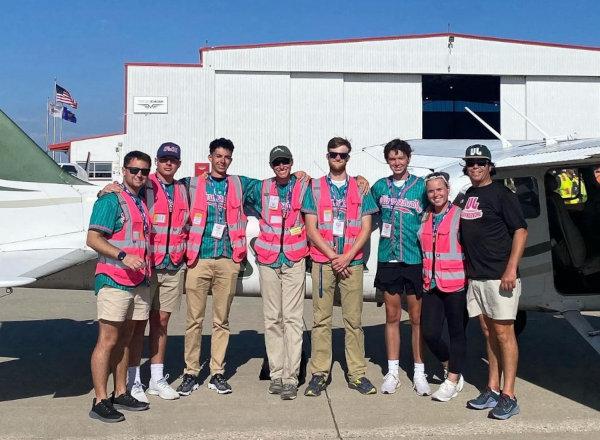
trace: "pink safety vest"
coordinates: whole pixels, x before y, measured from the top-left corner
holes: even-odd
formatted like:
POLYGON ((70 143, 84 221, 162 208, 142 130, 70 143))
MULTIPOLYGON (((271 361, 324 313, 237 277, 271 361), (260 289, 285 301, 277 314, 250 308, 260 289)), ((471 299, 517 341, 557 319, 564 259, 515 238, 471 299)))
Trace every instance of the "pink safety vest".
POLYGON ((168 252, 171 262, 175 265, 181 264, 185 256, 187 237, 187 224, 189 217, 189 208, 186 190, 185 186, 179 182, 175 181, 172 213, 169 210, 169 204, 167 196, 156 174, 151 174, 146 184, 146 203, 150 213, 151 227, 150 239, 152 256, 152 260, 155 267, 162 263, 168 252))
POLYGON ((433 214, 429 209, 427 218, 422 224, 419 230, 419 237, 423 253, 423 269, 424 291, 430 290, 432 277, 435 277, 436 286, 441 292, 451 293, 464 289, 467 282, 465 272, 464 254, 459 239, 459 225, 461 209, 453 204, 440 223, 435 238, 435 248, 434 248, 433 225, 433 214))
POLYGON ((263 179, 261 192, 262 204, 261 217, 259 221, 260 232, 254 246, 259 264, 270 264, 276 261, 282 249, 286 257, 293 262, 299 261, 308 254, 308 247, 304 222, 301 212, 302 202, 308 186, 306 180, 297 180, 292 190, 290 211, 284 219, 281 201, 280 200, 276 209, 269 209, 269 200, 271 196, 278 198, 278 194, 275 179, 263 179), (274 219, 280 219, 277 223, 274 219))
MULTIPOLYGON (((232 258, 235 262, 241 262, 246 256, 247 251, 246 242, 246 232, 247 218, 243 211, 242 202, 242 186, 239 176, 233 176, 229 175, 227 179, 226 209, 225 216, 227 224, 228 232, 233 251, 232 258)), ((186 255, 188 264, 192 264, 197 260, 199 253, 206 224, 208 209, 206 190, 206 178, 200 177, 193 177, 190 182, 189 192, 190 196, 190 224, 186 255)))
MULTIPOLYGON (((151 273, 150 247, 149 238, 144 236, 144 219, 135 202, 130 195, 125 192, 117 193, 116 194, 124 216, 124 222, 121 230, 112 234, 106 241, 130 255, 138 256, 146 261, 145 268, 140 270, 133 270, 126 266, 122 261, 99 254, 96 269, 96 275, 101 274, 107 275, 119 284, 131 287, 141 284, 145 279, 150 277, 151 273)), ((146 227, 150 231, 149 217, 149 213, 144 203, 143 205, 148 223, 146 227)))
MULTIPOLYGON (((317 208, 317 226, 320 233, 329 246, 334 247, 333 223, 333 203, 326 176, 324 176, 319 179, 312 179, 312 192, 314 201, 317 208)), ((348 186, 346 194, 346 212, 344 232, 344 246, 343 253, 348 252, 355 242, 361 230, 361 215, 362 197, 359 192, 355 178, 349 176, 348 186)), ((313 261, 321 263, 331 262, 315 245, 310 246, 310 255, 313 261)), ((355 255, 354 260, 362 259, 363 254, 362 249, 355 255)), ((335 251, 341 253, 339 249, 335 251)))

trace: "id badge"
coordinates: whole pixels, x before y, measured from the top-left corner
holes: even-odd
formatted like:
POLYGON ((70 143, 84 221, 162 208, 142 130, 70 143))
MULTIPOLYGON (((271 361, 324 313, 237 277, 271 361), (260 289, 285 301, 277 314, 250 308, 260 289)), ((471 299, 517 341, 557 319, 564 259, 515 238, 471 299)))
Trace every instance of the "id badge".
POLYGON ((332 215, 332 210, 324 210, 323 215, 323 217, 325 222, 329 222, 331 221, 333 216, 332 215))
POLYGON ((384 223, 382 224, 381 237, 388 238, 392 237, 391 236, 391 226, 393 226, 389 223, 384 223))
POLYGON ((221 224, 214 224, 213 227, 211 234, 211 237, 216 239, 220 239, 222 238, 225 227, 225 225, 221 224))
POLYGON ((273 195, 269 196, 269 201, 268 205, 269 209, 273 209, 274 210, 278 208, 279 204, 279 197, 277 196, 271 196, 273 195))
POLYGON ((160 224, 165 223, 166 219, 166 215, 164 214, 155 214, 154 217, 154 223, 156 224, 160 224))
POLYGON ((333 235, 338 237, 342 237, 344 234, 344 221, 343 221, 339 219, 335 219, 333 223, 333 235))
POLYGON ((271 216, 270 217, 270 223, 274 225, 277 224, 281 224, 282 222, 282 216, 278 215, 273 215, 271 216))
POLYGON ((203 215, 202 213, 195 213, 195 214, 193 218, 193 225, 199 225, 202 223, 202 219, 203 215))
POLYGON ((290 234, 294 236, 297 235, 301 234, 302 230, 302 227, 300 226, 296 226, 289 229, 290 233, 290 234))

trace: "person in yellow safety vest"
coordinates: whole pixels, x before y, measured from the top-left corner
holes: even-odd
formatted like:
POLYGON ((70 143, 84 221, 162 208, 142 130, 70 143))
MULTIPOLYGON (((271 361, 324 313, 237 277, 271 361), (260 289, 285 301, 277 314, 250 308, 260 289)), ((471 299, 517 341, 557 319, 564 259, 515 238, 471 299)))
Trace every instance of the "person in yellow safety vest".
POLYGON ((564 170, 558 174, 560 181, 560 186, 558 190, 559 193, 564 200, 565 204, 573 205, 587 202, 587 193, 585 185, 583 181, 580 181, 579 176, 574 173, 574 171, 569 169, 570 170, 564 170))

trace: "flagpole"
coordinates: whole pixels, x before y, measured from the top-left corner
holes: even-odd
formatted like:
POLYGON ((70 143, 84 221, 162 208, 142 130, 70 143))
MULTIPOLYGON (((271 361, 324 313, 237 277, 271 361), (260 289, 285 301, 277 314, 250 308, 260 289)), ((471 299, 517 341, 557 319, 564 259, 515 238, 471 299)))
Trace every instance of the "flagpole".
POLYGON ((49 105, 50 105, 49 101, 49 97, 47 97, 46 114, 46 123, 45 138, 46 150, 49 154, 48 144, 48 140, 49 122, 49 113, 50 109, 49 105))
MULTIPOLYGON (((53 117, 53 143, 56 143, 56 118, 53 117)), ((54 91, 53 89, 54 97, 54 104, 56 107, 56 90, 57 80, 55 76, 54 81, 54 91)))

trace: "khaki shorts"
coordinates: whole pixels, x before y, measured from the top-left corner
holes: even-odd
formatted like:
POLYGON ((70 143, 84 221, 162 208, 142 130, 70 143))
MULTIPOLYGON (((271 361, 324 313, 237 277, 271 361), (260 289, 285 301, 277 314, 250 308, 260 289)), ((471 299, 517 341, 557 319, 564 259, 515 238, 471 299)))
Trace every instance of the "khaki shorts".
POLYGON ((517 278, 515 287, 511 292, 500 290, 500 280, 474 280, 470 279, 467 292, 467 306, 469 317, 474 317, 482 314, 495 320, 515 320, 518 309, 519 300, 521 293, 521 280, 517 278))
POLYGON ((153 271, 151 283, 152 301, 152 310, 158 310, 171 313, 179 310, 184 287, 185 267, 176 271, 172 271, 160 269, 153 271))
POLYGON ((116 322, 122 322, 126 320, 145 320, 149 318, 150 304, 150 288, 144 284, 137 287, 132 291, 127 291, 113 287, 105 286, 100 289, 97 296, 97 306, 98 320, 102 320, 116 322))

